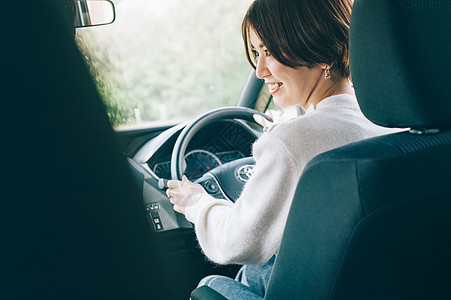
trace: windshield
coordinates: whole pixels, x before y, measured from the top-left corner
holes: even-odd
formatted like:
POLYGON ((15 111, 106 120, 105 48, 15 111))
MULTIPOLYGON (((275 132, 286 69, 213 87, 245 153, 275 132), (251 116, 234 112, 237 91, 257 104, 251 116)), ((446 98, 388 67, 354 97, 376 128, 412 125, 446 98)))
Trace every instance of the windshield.
POLYGON ((215 107, 235 105, 250 68, 245 58, 241 32, 241 21, 252 0, 211 1, 207 0, 124 0, 115 2, 116 12, 116 21, 110 25, 77 29, 77 41, 89 64, 100 93, 104 100, 110 120, 115 128, 173 123, 189 119, 215 107))

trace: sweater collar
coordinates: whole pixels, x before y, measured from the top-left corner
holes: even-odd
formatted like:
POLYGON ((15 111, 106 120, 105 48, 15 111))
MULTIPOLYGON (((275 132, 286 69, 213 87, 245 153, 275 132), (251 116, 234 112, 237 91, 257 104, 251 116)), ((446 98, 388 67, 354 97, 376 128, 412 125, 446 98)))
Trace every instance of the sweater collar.
POLYGON ((359 106, 356 97, 352 95, 346 94, 338 94, 340 95, 335 95, 325 98, 315 105, 311 104, 307 110, 306 109, 306 114, 309 114, 315 111, 326 108, 335 107, 354 109, 359 109, 359 106))

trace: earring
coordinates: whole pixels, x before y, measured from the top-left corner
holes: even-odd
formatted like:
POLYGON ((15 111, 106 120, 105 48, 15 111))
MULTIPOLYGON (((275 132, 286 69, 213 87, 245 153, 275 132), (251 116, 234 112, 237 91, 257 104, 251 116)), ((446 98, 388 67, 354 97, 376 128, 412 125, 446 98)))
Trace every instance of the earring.
POLYGON ((327 68, 324 69, 325 73, 325 80, 330 80, 331 77, 330 72, 330 68, 325 67, 327 68))

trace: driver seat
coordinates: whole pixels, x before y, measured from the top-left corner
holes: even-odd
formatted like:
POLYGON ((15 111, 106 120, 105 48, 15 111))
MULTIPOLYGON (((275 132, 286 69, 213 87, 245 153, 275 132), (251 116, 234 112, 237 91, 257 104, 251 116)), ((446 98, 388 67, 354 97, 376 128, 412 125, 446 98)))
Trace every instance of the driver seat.
MULTIPOLYGON (((449 87, 451 63, 449 56, 451 49, 451 1, 421 0, 355 0, 351 22, 350 49, 351 70, 357 98, 364 114, 375 123, 387 127, 412 128, 407 131, 357 142, 319 155, 310 162, 303 172, 292 204, 280 250, 277 256, 265 299, 451 299, 449 284, 451 280, 451 188, 449 182, 451 167, 451 91, 449 87)), ((193 299, 201 299, 208 288, 204 287, 192 293, 193 299)))

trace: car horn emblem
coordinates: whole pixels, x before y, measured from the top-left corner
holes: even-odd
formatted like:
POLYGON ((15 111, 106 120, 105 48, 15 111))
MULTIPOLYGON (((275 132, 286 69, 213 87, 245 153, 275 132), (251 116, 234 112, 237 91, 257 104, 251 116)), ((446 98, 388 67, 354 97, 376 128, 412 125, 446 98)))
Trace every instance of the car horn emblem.
POLYGON ((254 171, 254 165, 244 165, 236 169, 235 175, 238 180, 242 182, 247 182, 250 178, 252 175, 254 171))

